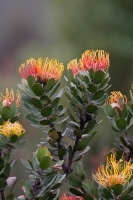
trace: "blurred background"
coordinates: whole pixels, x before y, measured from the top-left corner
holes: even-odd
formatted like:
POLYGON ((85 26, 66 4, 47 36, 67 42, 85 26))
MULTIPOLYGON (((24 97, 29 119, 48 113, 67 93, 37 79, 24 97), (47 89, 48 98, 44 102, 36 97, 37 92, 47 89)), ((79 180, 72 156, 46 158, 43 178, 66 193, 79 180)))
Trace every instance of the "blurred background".
MULTIPOLYGON (((0 83, 0 91, 5 93, 5 87, 14 88, 14 91, 18 89, 16 84, 21 82, 21 78, 18 73, 18 67, 28 59, 32 57, 36 59, 39 57, 57 58, 64 63, 65 67, 68 62, 74 58, 79 58, 84 51, 88 49, 103 49, 110 54, 110 68, 109 70, 111 77, 112 90, 120 91, 129 98, 129 89, 132 82, 133 84, 133 1, 129 0, 119 0, 115 1, 109 0, 82 0, 64 1, 58 0, 54 1, 50 0, 25 0, 21 1, 15 0, 0 0, 0 83)), ((90 176, 92 171, 96 169, 100 162, 116 141, 115 137, 119 136, 111 130, 109 122, 105 119, 98 128, 98 132, 91 144, 91 149, 86 155, 84 162, 88 176, 90 176)), ((32 151, 36 151, 36 144, 39 143, 40 139, 43 135, 42 132, 37 130, 29 125, 29 124, 24 118, 25 112, 21 106, 20 113, 21 111, 20 120, 26 130, 26 146, 14 155, 19 160, 12 174, 13 176, 17 173, 18 179, 16 190, 15 188, 16 196, 22 194, 20 187, 18 190, 18 184, 21 179, 26 179, 29 175, 24 173, 25 169, 22 165, 19 159, 22 158, 32 158, 32 151)), ((62 101, 65 107, 68 105, 64 96, 62 101)), ((65 83, 62 76, 62 87, 65 83)), ((100 118, 104 118, 102 114, 100 118)), ((66 73, 65 69, 64 76, 66 73)))

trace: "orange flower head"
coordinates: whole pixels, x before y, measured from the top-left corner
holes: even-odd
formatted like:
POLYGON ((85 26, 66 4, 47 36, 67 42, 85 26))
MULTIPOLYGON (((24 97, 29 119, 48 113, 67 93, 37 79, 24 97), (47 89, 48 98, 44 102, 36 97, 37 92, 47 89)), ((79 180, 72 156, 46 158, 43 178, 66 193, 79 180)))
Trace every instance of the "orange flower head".
POLYGON ((127 104, 127 99, 125 95, 124 95, 119 91, 113 91, 115 92, 111 92, 111 94, 108 99, 105 103, 105 105, 110 104, 113 108, 117 107, 121 109, 122 110, 123 109, 123 105, 126 104, 127 104))
POLYGON ((123 185, 129 181, 132 175, 133 165, 131 162, 122 161, 124 160, 120 159, 118 162, 116 159, 116 154, 111 154, 110 158, 107 158, 107 160, 106 165, 102 165, 100 166, 95 174, 95 176, 93 173, 94 180, 100 185, 107 187, 112 188, 114 185, 119 184, 123 185))
POLYGON ((77 59, 75 59, 71 60, 67 65, 67 68, 68 70, 71 69, 74 75, 78 74, 78 71, 81 70, 82 70, 81 59, 78 63, 77 59))
POLYGON ((28 60, 27 59, 26 63, 21 65, 18 70, 20 74, 23 79, 27 79, 27 77, 31 75, 32 76, 35 78, 36 81, 38 78, 37 67, 38 69, 37 65, 37 61, 34 59, 32 58, 28 60))
POLYGON ((16 101, 15 99, 13 89, 11 89, 10 93, 7 87, 6 89, 6 95, 5 96, 1 94, 3 93, 0 93, 0 101, 2 102, 3 106, 9 106, 14 102, 15 102, 17 107, 19 106, 20 101, 21 97, 19 92, 17 91, 16 97, 16 101))
POLYGON ((74 196, 70 195, 69 196, 64 193, 61 197, 60 200, 84 200, 83 197, 78 196, 74 196))
POLYGON ((86 50, 88 51, 84 51, 86 52, 82 54, 82 59, 81 57, 82 64, 84 69, 88 71, 91 69, 93 69, 95 71, 104 71, 108 69, 109 65, 109 54, 103 51, 104 50, 98 50, 94 51, 86 50))
POLYGON ((61 76, 63 72, 64 68, 63 64, 58 61, 59 60, 46 58, 42 59, 40 58, 37 60, 31 59, 26 62, 26 64, 22 64, 20 68, 19 66, 19 72, 23 79, 27 79, 27 77, 31 75, 32 76, 34 77, 36 82, 43 82, 47 83, 51 78, 55 78, 53 79, 58 80, 61 76))

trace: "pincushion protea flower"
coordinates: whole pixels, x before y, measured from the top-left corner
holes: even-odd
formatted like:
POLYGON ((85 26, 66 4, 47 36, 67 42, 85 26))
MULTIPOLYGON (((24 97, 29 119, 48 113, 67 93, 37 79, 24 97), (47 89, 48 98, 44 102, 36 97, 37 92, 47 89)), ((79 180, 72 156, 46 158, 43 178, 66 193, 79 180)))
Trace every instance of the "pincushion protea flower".
POLYGON ((86 51, 82 54, 82 58, 81 58, 78 63, 77 59, 75 59, 69 62, 67 66, 67 69, 71 69, 72 70, 74 75, 78 74, 79 69, 80 70, 85 71, 83 70, 90 71, 88 70, 93 69, 95 71, 104 71, 108 69, 109 65, 109 54, 103 51, 104 50, 100 50, 92 51, 88 50, 86 51))
POLYGON ((109 66, 109 54, 103 51, 104 50, 98 50, 94 51, 86 50, 88 51, 84 51, 86 52, 82 54, 82 56, 81 61, 84 69, 90 71, 88 70, 93 69, 95 71, 99 71, 97 70, 103 71, 107 70, 109 66))
POLYGON ((15 135, 19 136, 23 134, 24 134, 25 131, 21 124, 18 122, 12 123, 8 121, 6 122, 2 125, 0 127, 0 134, 2 134, 8 137, 12 137, 10 136, 15 135))
POLYGON ((73 196, 71 195, 69 196, 64 193, 61 197, 60 200, 84 200, 83 197, 77 196, 73 196))
POLYGON ((17 107, 19 106, 20 101, 21 97, 18 91, 17 92, 16 97, 16 101, 15 99, 13 89, 11 89, 10 93, 7 87, 6 89, 6 95, 5 96, 1 94, 3 93, 0 93, 0 101, 2 102, 3 106, 9 106, 14 102, 15 102, 17 107))
POLYGON ((126 104, 127 104, 127 99, 125 95, 124 95, 119 91, 114 91, 112 92, 111 93, 111 94, 108 99, 105 103, 105 105, 110 104, 113 108, 117 107, 121 109, 122 110, 123 109, 123 105, 126 104))
POLYGON ((116 154, 111 154, 110 158, 107 158, 107 161, 105 166, 103 165, 100 166, 95 174, 95 176, 93 173, 94 180, 100 185, 111 188, 115 185, 117 184, 121 184, 122 185, 128 182, 132 176, 133 164, 130 162, 123 161, 121 158, 118 162, 116 159, 116 154))
POLYGON ((51 59, 47 58, 43 59, 39 58, 40 59, 36 60, 32 58, 32 59, 27 60, 25 64, 22 64, 19 68, 19 72, 23 79, 27 79, 27 77, 31 75, 32 76, 35 78, 36 82, 43 82, 47 83, 51 78, 55 78, 53 79, 58 80, 61 76, 63 72, 64 68, 63 64, 59 62, 59 61, 55 59, 51 59))

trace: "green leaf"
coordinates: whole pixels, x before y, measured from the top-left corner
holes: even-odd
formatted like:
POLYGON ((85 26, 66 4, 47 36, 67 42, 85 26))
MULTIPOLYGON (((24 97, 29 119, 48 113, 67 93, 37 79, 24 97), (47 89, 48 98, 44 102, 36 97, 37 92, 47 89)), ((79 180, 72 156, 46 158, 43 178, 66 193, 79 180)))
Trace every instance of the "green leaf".
POLYGON ((10 107, 11 107, 11 114, 12 116, 17 114, 17 109, 15 101, 14 103, 13 101, 10 107))
POLYGON ((83 194, 78 190, 74 188, 70 188, 69 191, 73 194, 77 196, 83 196, 83 194))
POLYGON ((94 80, 95 85, 96 84, 100 84, 104 78, 105 77, 105 73, 101 71, 96 71, 95 73, 94 80))
POLYGON ((55 98, 53 102, 51 104, 52 108, 56 107, 58 104, 60 100, 60 98, 58 97, 56 98, 55 98))
POLYGON ((110 81, 110 77, 106 77, 108 78, 104 78, 104 79, 98 87, 100 89, 101 89, 105 90, 108 86, 108 82, 110 81))
POLYGON ((121 194, 123 190, 123 186, 121 184, 117 184, 113 186, 113 191, 116 196, 120 195, 121 194))
POLYGON ((119 129, 126 129, 127 124, 125 119, 124 118, 120 118, 120 119, 116 121, 116 124, 119 129))
POLYGON ((48 106, 49 107, 45 107, 41 110, 41 114, 43 117, 47 117, 51 115, 52 111, 52 107, 48 106))
MULTIPOLYGON (((77 129, 75 125, 74 127, 76 128, 74 131, 74 136, 77 136, 75 137, 81 139, 82 135, 82 131, 79 129, 77 129)), ((72 126, 73 128, 73 124, 72 126)))
POLYGON ((93 94, 92 100, 97 100, 101 98, 104 94, 104 91, 102 90, 97 91, 94 95, 93 94))
POLYGON ((55 93, 59 87, 60 86, 60 82, 58 81, 59 82, 55 83, 54 87, 47 93, 51 98, 55 93))
POLYGON ((50 146, 55 147, 56 147, 56 144, 54 140, 50 139, 49 138, 48 142, 50 146))
POLYGON ((80 179, 74 174, 69 174, 71 175, 68 175, 67 179, 70 185, 74 186, 75 187, 81 187, 82 185, 82 183, 80 179))
POLYGON ((102 104, 107 101, 108 97, 108 95, 109 94, 105 93, 104 94, 100 99, 95 102, 96 103, 98 104, 102 104))
POLYGON ((88 91, 92 93, 95 93, 97 90, 97 86, 96 86, 93 84, 89 84, 88 87, 88 91))
POLYGON ((39 96, 43 95, 43 86, 41 84, 37 83, 35 83, 32 87, 32 91, 33 91, 35 95, 39 96))
POLYGON ((52 78, 47 82, 45 91, 48 92, 55 86, 55 80, 56 79, 52 78))
POLYGON ((78 151, 82 151, 83 150, 88 146, 89 140, 88 138, 85 138, 81 140, 78 144, 76 150, 78 151))
POLYGON ((35 118, 32 114, 28 114, 24 116, 26 117, 25 118, 34 124, 39 124, 39 122, 35 120, 35 118))
POLYGON ((82 181, 85 180, 86 175, 84 170, 83 165, 81 161, 80 160, 76 166, 77 172, 77 173, 79 177, 82 181))
POLYGON ((46 126, 51 124, 51 121, 49 120, 42 120, 41 122, 40 120, 40 124, 46 126))
POLYGON ((113 130, 117 131, 115 132, 120 132, 120 129, 117 127, 116 122, 114 118, 112 118, 111 121, 113 130))
POLYGON ((36 98, 31 98, 31 101, 34 106, 39 109, 42 109, 43 107, 42 103, 40 102, 41 101, 36 98))
POLYGON ((83 134, 87 134, 95 127, 96 123, 96 121, 94 120, 92 120, 88 122, 83 132, 83 134))
POLYGON ((0 191, 4 190, 6 188, 7 184, 6 180, 4 178, 0 178, 0 191))
POLYGON ((128 105, 124 104, 122 109, 121 112, 121 116, 124 118, 126 118, 128 113, 127 110, 127 106, 128 105))
POLYGON ((62 184, 60 183, 58 183, 55 185, 50 189, 56 190, 55 189, 59 188, 62 184))
POLYGON ((53 130, 50 130, 48 134, 50 138, 51 138, 56 141, 58 138, 59 140, 59 135, 57 131, 55 129, 51 129, 53 130))
POLYGON ((82 79, 82 77, 79 77, 79 73, 78 75, 77 73, 76 78, 79 82, 81 88, 82 86, 83 88, 87 89, 87 85, 82 79))
POLYGON ((36 152, 36 155, 39 162, 41 162, 41 161, 44 156, 49 156, 50 158, 50 153, 46 147, 39 147, 36 152))
POLYGON ((70 97, 71 102, 76 105, 76 107, 79 105, 83 106, 82 105, 80 102, 81 101, 78 101, 77 97, 71 93, 70 89, 67 87, 66 88, 66 93, 65 91, 66 97, 67 95, 69 99, 70 97))
POLYGON ((12 123, 16 123, 14 122, 18 121, 18 116, 14 116, 10 118, 10 122, 12 123))
MULTIPOLYGON (((81 156, 81 158, 83 154, 84 155, 88 150, 89 152, 90 147, 88 145, 82 152, 75 156, 81 156)), ((76 161, 76 160, 75 159, 75 161, 76 161)))
POLYGON ((8 162, 5 166, 5 168, 3 172, 4 178, 7 179, 9 177, 10 173, 11 170, 10 165, 8 162))
POLYGON ((51 165, 52 160, 51 157, 47 156, 45 156, 41 159, 40 166, 41 169, 46 169, 50 167, 51 165))
POLYGON ((21 159, 22 164, 26 167, 26 168, 31 170, 32 168, 30 164, 30 161, 23 159, 21 159))
POLYGON ((10 137, 10 141, 14 143, 15 142, 18 140, 18 136, 14 134, 15 135, 13 135, 10 137))
POLYGON ((3 107, 2 113, 2 117, 5 121, 6 120, 10 119, 12 112, 11 108, 9 106, 4 106, 6 107, 3 107))
POLYGON ((107 198, 108 198, 112 199, 113 197, 110 189, 108 188, 103 188, 101 192, 103 192, 104 196, 107 198))
POLYGON ((90 104, 92 105, 90 105, 86 107, 86 111, 89 113, 95 113, 98 109, 98 107, 94 105, 90 104))
POLYGON ((0 160, 0 172, 4 167, 4 161, 1 157, 0 160))
POLYGON ((6 200, 14 200, 14 195, 11 193, 6 196, 6 200))
POLYGON ((22 102, 27 104, 31 104, 30 97, 25 94, 23 94, 21 98, 21 100, 22 102))
POLYGON ((59 149, 58 152, 58 156, 64 156, 66 154, 66 150, 64 149, 59 149))
POLYGON ((73 74, 72 70, 67 70, 68 74, 68 76, 71 82, 75 83, 74 75, 73 74))
POLYGON ((31 89, 32 87, 35 82, 35 80, 33 76, 28 76, 27 79, 28 84, 31 89))
POLYGON ((49 105, 51 102, 50 98, 48 96, 44 95, 40 97, 40 100, 43 105, 49 105))
POLYGON ((95 188, 91 182, 92 181, 86 180, 88 181, 83 181, 82 184, 83 189, 89 194, 94 195, 95 191, 95 188))
POLYGON ((113 118, 116 114, 114 110, 110 104, 109 104, 104 107, 104 111, 108 116, 112 118, 112 116, 113 118))
POLYGON ((91 70, 90 68, 89 73, 90 77, 93 81, 95 74, 95 73, 92 68, 91 70))
POLYGON ((30 97, 34 95, 34 93, 32 91, 28 86, 28 84, 26 80, 22 79, 22 84, 18 84, 18 86, 26 95, 30 97))

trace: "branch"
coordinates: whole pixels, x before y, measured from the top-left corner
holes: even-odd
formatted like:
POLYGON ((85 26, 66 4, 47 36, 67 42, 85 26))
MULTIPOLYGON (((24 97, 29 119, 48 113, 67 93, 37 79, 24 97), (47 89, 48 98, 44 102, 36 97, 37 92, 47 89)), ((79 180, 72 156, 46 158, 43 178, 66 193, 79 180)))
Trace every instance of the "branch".
MULTIPOLYGON (((62 137, 60 132, 58 132, 59 136, 59 139, 57 141, 58 146, 58 150, 62 148, 61 143, 61 141, 62 137)), ((65 164, 65 162, 63 162, 62 167, 64 173, 67 174, 67 168, 65 164)), ((59 156, 60 161, 61 160, 64 160, 63 156, 59 156)))
POLYGON ((5 200, 4 193, 3 189, 0 193, 1 195, 1 200, 5 200))

